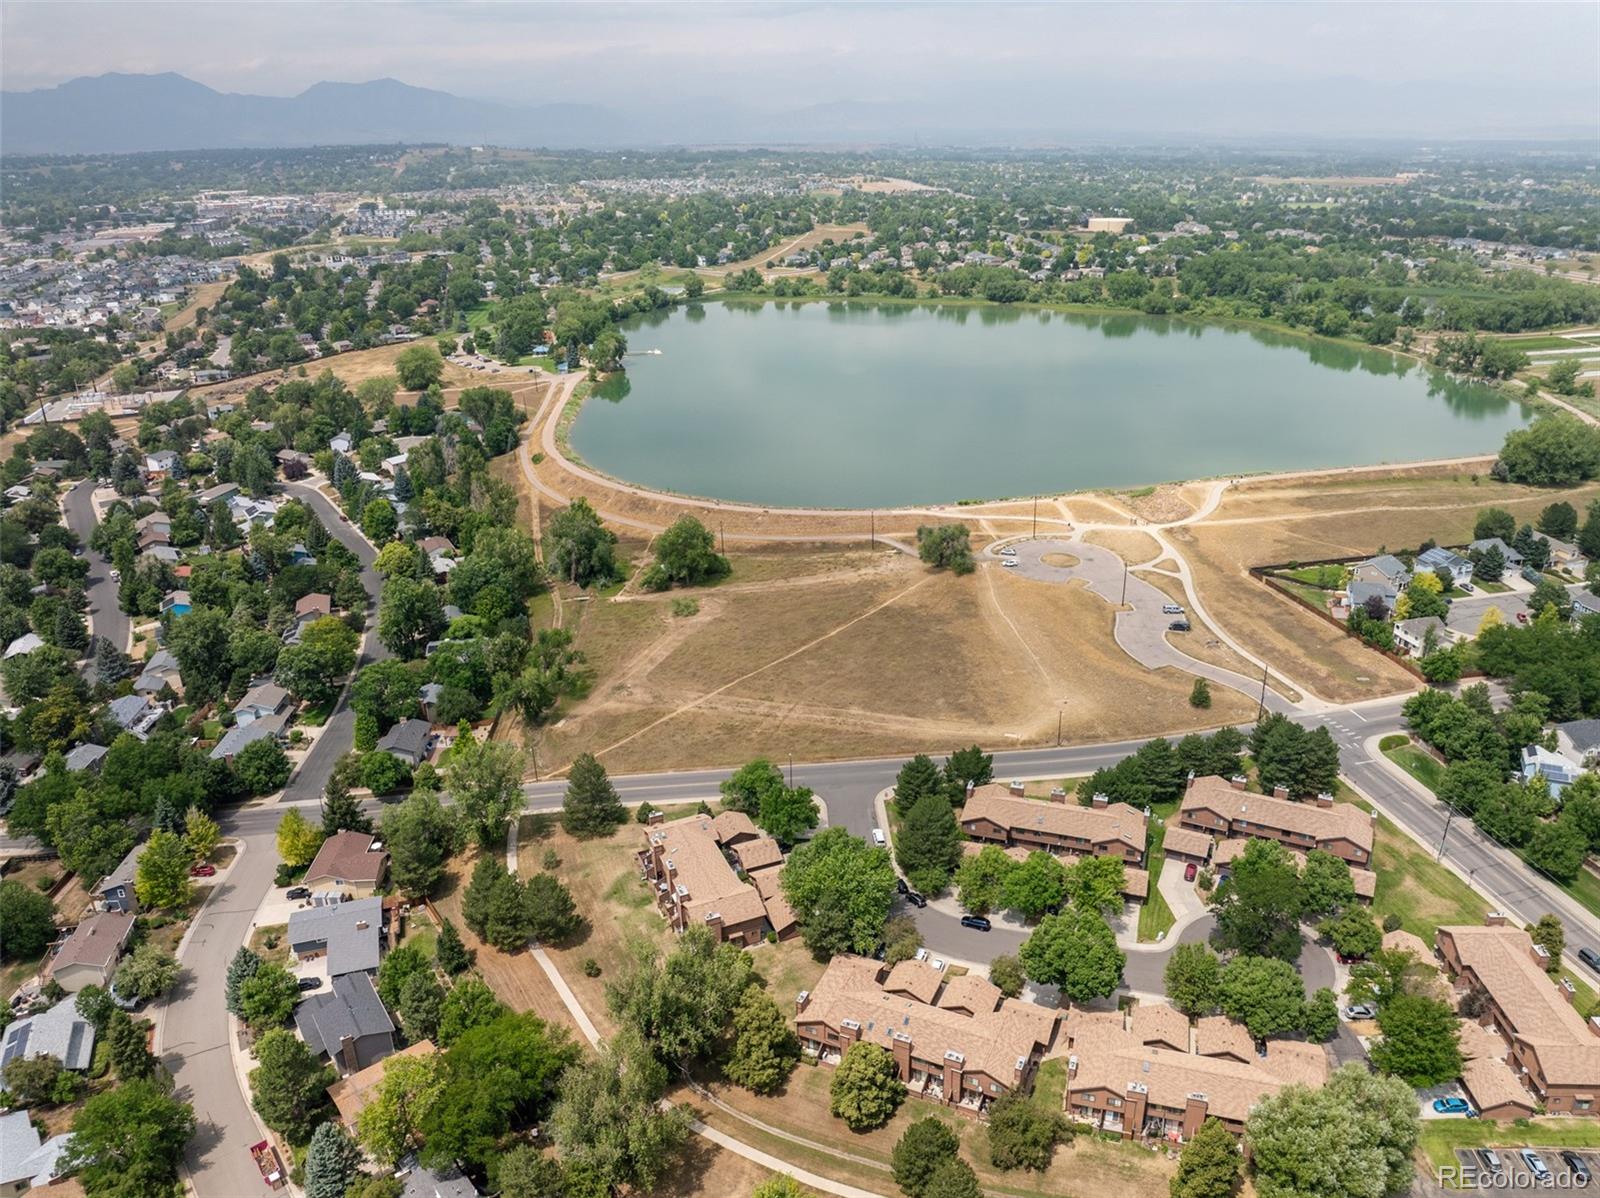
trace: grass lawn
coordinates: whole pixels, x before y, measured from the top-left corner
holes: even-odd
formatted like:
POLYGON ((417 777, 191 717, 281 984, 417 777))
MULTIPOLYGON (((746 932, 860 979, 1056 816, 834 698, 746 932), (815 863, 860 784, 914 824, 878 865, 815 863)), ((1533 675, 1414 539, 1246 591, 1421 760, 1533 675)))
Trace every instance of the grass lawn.
POLYGON ((335 701, 331 699, 321 704, 307 707, 299 713, 297 721, 302 727, 320 727, 324 724, 331 713, 335 701))
POLYGON ((1347 568, 1337 565, 1319 565, 1278 572, 1277 576, 1323 590, 1337 589, 1343 585, 1347 575, 1347 568))
POLYGON ((1509 1123, 1499 1123, 1487 1120, 1447 1119, 1422 1121, 1419 1145, 1431 1165, 1437 1167, 1457 1164, 1454 1149, 1483 1147, 1506 1148, 1600 1148, 1600 1124, 1592 1119, 1565 1119, 1521 1120, 1509 1123))
POLYGON ((0 966, 0 1000, 8 1000, 20 987, 24 981, 35 975, 43 963, 43 953, 27 960, 8 961, 4 966, 0 966))
POLYGON ((1600 878, 1586 869, 1581 869, 1573 883, 1564 887, 1569 894, 1592 913, 1600 915, 1600 878))
POLYGON ((1041 1063, 1035 1075, 1033 1098, 1034 1103, 1049 1112, 1060 1113, 1064 1108, 1064 1097, 1067 1080, 1067 1061, 1061 1058, 1052 1058, 1041 1063))
POLYGON ((255 952, 265 961, 274 962, 287 966, 289 961, 290 953, 287 941, 287 924, 283 925, 269 925, 258 928, 252 933, 249 946, 255 952), (268 940, 272 940, 272 946, 268 945, 268 940))
POLYGON ((1431 791, 1436 793, 1445 773, 1445 766, 1423 749, 1413 744, 1408 744, 1386 750, 1384 754, 1431 791))
MULTIPOLYGON (((1431 944, 1439 924, 1480 924, 1489 908, 1487 901, 1387 818, 1380 816, 1377 823, 1372 865, 1378 879, 1371 911, 1380 922, 1391 913, 1400 916, 1404 928, 1431 944)), ((1355 797, 1341 779, 1338 797, 1370 811, 1370 805, 1355 797)))
POLYGON ((1166 823, 1154 824, 1147 856, 1147 866, 1149 877, 1149 891, 1146 901, 1141 905, 1138 926, 1138 938, 1140 942, 1155 941, 1160 933, 1170 930, 1175 922, 1175 916, 1164 896, 1160 892, 1157 884, 1164 862, 1164 838, 1166 823))
POLYGON ((434 957, 438 932, 432 921, 422 908, 413 908, 407 919, 406 932, 401 944, 416 946, 430 961, 434 957))

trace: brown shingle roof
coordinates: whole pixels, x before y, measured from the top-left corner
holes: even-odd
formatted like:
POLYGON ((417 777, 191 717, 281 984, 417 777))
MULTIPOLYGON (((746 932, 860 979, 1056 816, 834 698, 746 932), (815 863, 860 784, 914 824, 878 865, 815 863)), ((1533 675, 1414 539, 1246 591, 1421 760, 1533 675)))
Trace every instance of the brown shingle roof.
POLYGON ((1255 1052, 1254 1043, 1244 1026, 1222 1015, 1212 1015, 1199 1018, 1195 1031, 1195 1052, 1203 1056, 1235 1056, 1245 1060, 1251 1059, 1255 1052))
POLYGON ((695 817, 645 829, 646 843, 660 843, 664 861, 670 861, 675 870, 671 882, 688 890, 682 906, 690 926, 701 923, 712 913, 719 915, 725 927, 764 917, 767 910, 761 896, 751 884, 741 881, 723 855, 714 821, 709 816, 695 817))
POLYGON ((725 845, 740 837, 758 837, 762 835, 748 815, 738 811, 725 811, 713 818, 712 824, 717 840, 725 845))
POLYGON ((1187 1017, 1170 1005, 1163 1003, 1141 1003, 1132 1011, 1131 1024, 1132 1034, 1143 1044, 1166 1044, 1178 1050, 1187 1052, 1190 1044, 1190 1025, 1187 1017))
POLYGON ((1216 776, 1197 778, 1184 796, 1180 809, 1180 818, 1189 811, 1201 808, 1216 812, 1234 823, 1246 822, 1280 831, 1303 833, 1320 842, 1345 839, 1371 853, 1373 841, 1372 821, 1367 813, 1349 803, 1337 803, 1327 808, 1234 789, 1228 781, 1216 776))
POLYGON ((1004 995, 999 988, 987 979, 974 972, 948 979, 936 1000, 936 1005, 948 1009, 960 1008, 976 1014, 995 1011, 1004 995))
POLYGON ((339 880, 353 884, 376 885, 381 881, 388 857, 385 851, 369 851, 375 839, 369 834, 347 830, 335 834, 323 842, 302 880, 308 885, 339 880))
POLYGON ((366 1068, 339 1079, 327 1088, 327 1092, 345 1124, 353 1129, 357 1117, 373 1098, 388 1062, 399 1057, 432 1055, 436 1050, 432 1040, 422 1040, 376 1062, 366 1068))
POLYGON ((776 840, 764 836, 754 840, 744 840, 731 846, 729 850, 743 870, 748 874, 782 864, 783 858, 781 848, 776 840))
POLYGON ((882 984, 884 990, 891 992, 903 992, 923 1003, 932 1003, 937 992, 944 979, 944 973, 921 961, 909 959, 895 964, 882 984))
POLYGON ((108 971, 115 963, 131 931, 135 916, 130 912, 106 911, 91 916, 81 921, 59 951, 49 962, 49 971, 53 973, 70 966, 85 965, 108 971))
POLYGON ((1146 845, 1146 820, 1142 813, 1125 803, 1113 803, 1103 808, 1086 807, 1076 804, 1025 799, 1012 796, 1006 787, 995 783, 977 787, 967 799, 959 817, 963 825, 972 820, 985 819, 1012 830, 1026 830, 1085 840, 1094 846, 1119 841, 1141 854, 1146 845))
POLYGON ((1382 947, 1387 950, 1411 952, 1422 964, 1433 964, 1435 960, 1432 948, 1421 938, 1401 928, 1384 934, 1382 938, 1382 947))
POLYGON ((1538 1101, 1522 1083, 1504 1059, 1507 1049, 1501 1036, 1472 1020, 1463 1020, 1461 1024, 1460 1043, 1463 1054, 1462 1082, 1467 1092, 1480 1111, 1510 1104, 1522 1106, 1532 1113, 1538 1101))
POLYGON ((295 613, 297 617, 313 614, 323 616, 331 614, 332 607, 331 597, 325 594, 312 593, 301 597, 295 604, 295 613))
POLYGON ((1195 830, 1169 825, 1165 833, 1163 842, 1165 851, 1206 860, 1211 853, 1213 840, 1209 834, 1195 830))

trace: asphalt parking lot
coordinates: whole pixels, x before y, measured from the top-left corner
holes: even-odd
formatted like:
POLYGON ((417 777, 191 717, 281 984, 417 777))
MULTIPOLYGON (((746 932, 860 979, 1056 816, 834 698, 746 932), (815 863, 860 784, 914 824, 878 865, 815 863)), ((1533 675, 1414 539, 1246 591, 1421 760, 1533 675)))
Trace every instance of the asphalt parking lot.
MULTIPOLYGON (((1550 1176, 1542 1180, 1537 1179, 1524 1163, 1518 1148, 1496 1148, 1501 1167, 1499 1173, 1491 1173, 1473 1149, 1457 1149, 1456 1155, 1462 1171, 1457 1181, 1458 1187, 1482 1195, 1512 1195, 1541 1193, 1553 1190, 1569 1190, 1585 1188, 1561 1158, 1560 1149, 1534 1148, 1549 1170, 1550 1176)), ((1591 1175, 1590 1188, 1600 1188, 1600 1184, 1591 1179, 1600 1176, 1600 1150, 1576 1150, 1591 1175)))

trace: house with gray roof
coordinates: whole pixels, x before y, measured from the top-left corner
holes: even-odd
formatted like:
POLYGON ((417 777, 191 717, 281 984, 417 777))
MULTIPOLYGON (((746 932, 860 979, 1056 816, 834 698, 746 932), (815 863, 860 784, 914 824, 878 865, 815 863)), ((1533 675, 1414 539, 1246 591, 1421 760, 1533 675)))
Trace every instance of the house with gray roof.
POLYGON ((1472 541, 1468 547, 1469 553, 1485 553, 1492 548, 1498 550, 1509 569, 1516 570, 1521 568, 1525 560, 1523 555, 1499 537, 1491 537, 1472 541))
POLYGON ((246 746, 259 740, 277 738, 282 732, 289 719, 287 712, 256 719, 244 725, 238 725, 227 730, 209 754, 210 759, 231 762, 246 746))
POLYGON ((290 698, 286 689, 271 680, 253 686, 246 692, 233 710, 237 727, 247 727, 256 720, 278 715, 288 707, 290 698))
POLYGON ((1348 604, 1350 608, 1364 607, 1368 600, 1374 596, 1382 600, 1386 608, 1392 610, 1398 597, 1398 590, 1385 582, 1351 581, 1347 588, 1348 604))
POLYGON ((138 907, 134 889, 138 863, 147 843, 142 841, 129 850, 113 871, 101 879, 89 893, 99 910, 132 912, 138 907))
POLYGON ((4 658, 7 659, 24 654, 30 653, 43 646, 45 642, 37 633, 29 632, 16 638, 7 645, 4 652, 4 658))
POLYGON ((1443 570, 1449 574, 1453 586, 1459 587, 1462 582, 1470 582, 1473 569, 1472 562, 1468 558, 1442 547, 1434 547, 1423 552, 1416 559, 1416 566, 1419 572, 1425 570, 1432 572, 1443 570))
POLYGON ((402 1198, 479 1198, 479 1193, 474 1184, 455 1166, 432 1170, 425 1168, 413 1157, 407 1157, 402 1162, 396 1175, 403 1181, 402 1198))
POLYGON ((106 747, 91 743, 85 743, 74 747, 64 758, 65 767, 68 772, 97 771, 108 751, 106 747))
POLYGON ((1397 591, 1409 584, 1412 575, 1405 564, 1392 554, 1382 554, 1361 562, 1352 568, 1352 578, 1356 581, 1379 583, 1386 583, 1397 591))
POLYGON ((1436 616, 1426 616, 1397 621, 1393 625, 1395 646, 1413 657, 1422 657, 1426 652, 1429 632, 1433 633, 1434 648, 1447 648, 1453 642, 1453 635, 1443 620, 1436 616))
POLYGON ((67 1068, 84 1072, 91 1066, 95 1036, 94 1026, 77 1012, 74 998, 68 996, 41 1013, 15 1020, 7 1026, 0 1042, 0 1071, 15 1059, 27 1059, 41 1055, 55 1056, 67 1068))
POLYGON ((432 751, 434 740, 430 723, 423 719, 409 719, 398 722, 376 742, 376 749, 387 752, 414 767, 427 760, 432 751))
POLYGON ((153 704, 144 695, 127 695, 112 701, 107 708, 108 715, 118 726, 142 740, 147 740, 150 730, 164 713, 163 708, 153 704))
POLYGON ((178 693, 182 692, 181 674, 178 661, 170 651, 163 648, 149 657, 144 663, 142 672, 132 685, 136 694, 156 694, 169 685, 178 693))
POLYGON ((347 973, 374 973, 379 966, 382 919, 382 898, 374 897, 298 909, 291 913, 288 925, 288 939, 291 950, 300 961, 326 957, 328 977, 336 978, 347 973))
POLYGON ((394 1026, 367 973, 356 972, 334 976, 330 992, 312 995, 296 1007, 294 1017, 298 1034, 316 1056, 327 1058, 343 1077, 370 1066, 395 1052, 394 1026))
POLYGON ((1600 763, 1600 719, 1591 718, 1564 722, 1555 726, 1558 750, 1563 756, 1591 768, 1600 763))
POLYGON ((17 1109, 0 1116, 0 1195, 8 1197, 25 1193, 31 1189, 48 1186, 61 1175, 61 1160, 71 1138, 69 1134, 61 1134, 44 1141, 33 1125, 27 1111, 17 1109))
POLYGON ((435 720, 436 709, 444 690, 443 684, 436 682, 430 682, 423 685, 419 691, 419 698, 424 717, 431 723, 435 720))

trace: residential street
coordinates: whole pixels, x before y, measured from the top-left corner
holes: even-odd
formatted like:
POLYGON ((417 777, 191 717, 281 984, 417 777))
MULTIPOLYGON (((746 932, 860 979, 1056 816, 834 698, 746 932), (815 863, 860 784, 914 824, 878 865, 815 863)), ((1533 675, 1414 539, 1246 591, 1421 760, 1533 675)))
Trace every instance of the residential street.
POLYGON ((68 490, 63 498, 67 525, 84 545, 84 555, 90 566, 86 589, 90 605, 86 614, 93 635, 106 637, 125 652, 129 647, 130 621, 118 606, 118 582, 110 577, 111 563, 88 546, 98 522, 92 501, 96 480, 86 479, 68 490))

